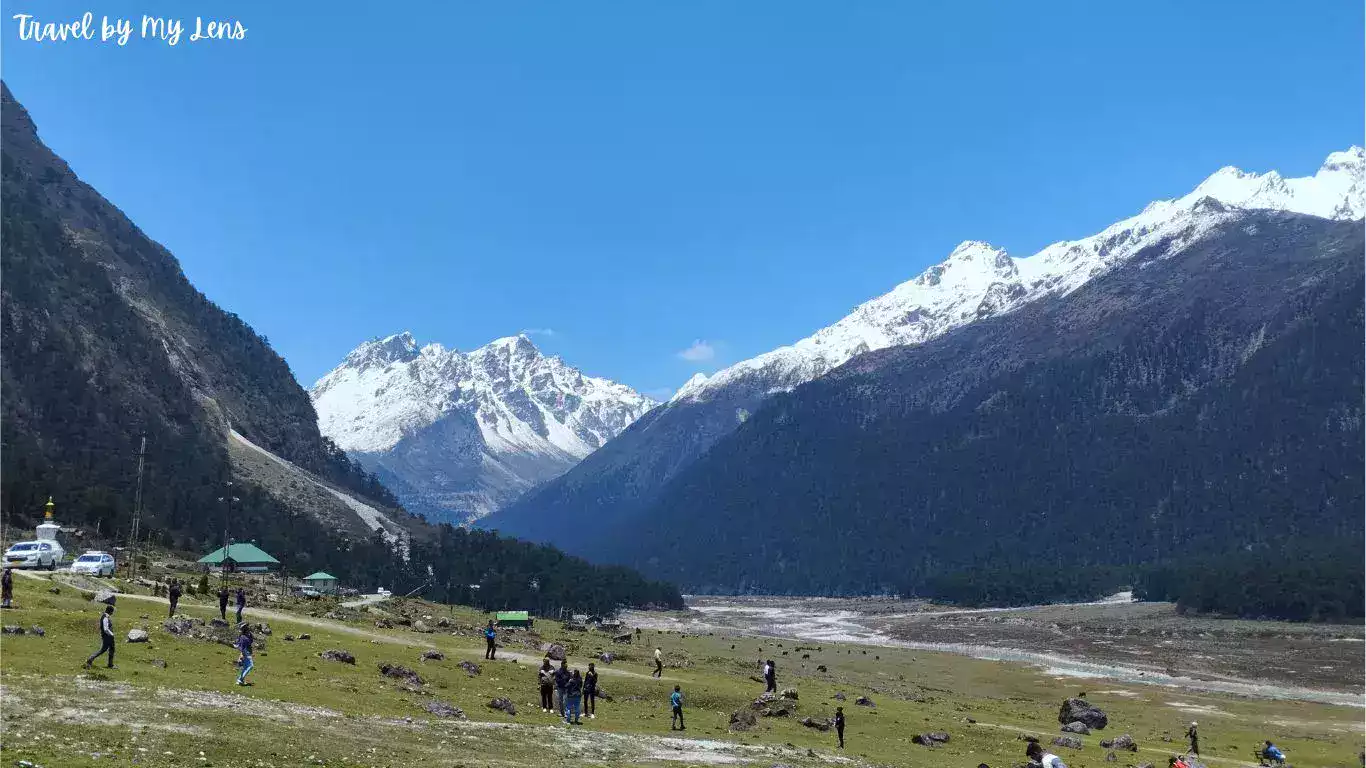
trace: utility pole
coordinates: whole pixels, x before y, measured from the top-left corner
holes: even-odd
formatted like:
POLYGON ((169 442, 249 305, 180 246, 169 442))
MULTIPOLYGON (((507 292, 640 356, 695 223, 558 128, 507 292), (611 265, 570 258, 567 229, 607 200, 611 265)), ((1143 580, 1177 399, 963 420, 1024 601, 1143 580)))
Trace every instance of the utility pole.
POLYGON ((240 498, 232 495, 232 491, 233 481, 226 481, 227 493, 224 497, 220 497, 219 500, 225 502, 225 513, 223 531, 223 557, 220 563, 220 567, 226 571, 227 561, 229 553, 229 524, 231 509, 231 505, 233 501, 240 501, 240 498))
POLYGON ((130 539, 129 578, 135 574, 137 551, 137 545, 142 507, 142 488, 146 441, 146 434, 142 435, 138 454, 137 473, 135 497, 130 539))

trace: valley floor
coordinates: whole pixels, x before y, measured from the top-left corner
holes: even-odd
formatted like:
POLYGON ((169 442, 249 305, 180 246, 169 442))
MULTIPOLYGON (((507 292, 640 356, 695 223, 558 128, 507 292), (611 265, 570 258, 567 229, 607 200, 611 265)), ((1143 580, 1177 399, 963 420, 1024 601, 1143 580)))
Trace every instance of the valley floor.
MULTIPOLYGON (((1247 765, 1259 740, 1273 737, 1297 766, 1356 766, 1363 736, 1361 708, 1310 702, 1280 701, 1111 681, 1079 680, 1025 664, 994 662, 952 654, 833 641, 800 641, 728 631, 666 632, 647 628, 628 646, 596 632, 569 632, 553 622, 538 621, 534 632, 502 632, 499 660, 485 662, 478 632, 485 616, 472 610, 403 599, 348 608, 331 601, 282 601, 263 611, 249 605, 247 619, 271 627, 248 689, 233 686, 235 651, 215 643, 165 631, 165 601, 146 595, 119 595, 117 669, 83 671, 80 662, 98 647, 96 624, 99 608, 68 575, 16 578, 16 609, 0 611, 5 627, 26 627, 25 635, 0 635, 1 763, 29 762, 42 766, 568 766, 683 765, 826 766, 1010 765, 1023 762, 1024 734, 1050 741, 1058 734, 1057 711, 1062 699, 1082 691, 1110 714, 1110 728, 1085 737, 1081 750, 1058 749, 1070 766, 1109 765, 1098 740, 1131 733, 1140 749, 1116 754, 1115 766, 1166 763, 1189 719, 1199 719, 1210 766, 1247 765), (604 651, 617 654, 611 664, 598 663, 609 700, 599 703, 599 717, 568 727, 537 707, 534 669, 546 641, 563 643, 580 670, 604 651), (795 716, 764 718, 745 733, 730 730, 730 713, 746 708, 763 687, 752 680, 759 657, 777 660, 780 687, 799 691, 795 716), (849 718, 848 750, 837 750, 833 733, 803 726, 802 717, 826 718, 842 703, 849 718), (683 687, 689 730, 670 732, 667 696, 675 684, 683 687), (380 675, 379 662, 401 663, 421 676, 420 685, 380 675), (460 707, 470 720, 435 717, 423 707, 437 701, 460 707), (952 739, 940 748, 918 746, 911 737, 926 731, 945 731, 952 739), (666 667, 662 681, 649 676, 653 647, 663 648, 666 667), (355 665, 323 660, 318 654, 334 647, 354 653, 355 665), (514 717, 487 707, 499 695, 513 700, 519 711, 514 717), (128 629, 146 628, 151 642, 126 643, 128 629), (420 620, 435 631, 376 627, 420 620), (444 653, 444 660, 421 661, 429 649, 444 653), (475 675, 458 666, 465 659, 481 667, 475 675), (875 706, 855 705, 865 695, 875 706)), ((217 606, 186 597, 180 614, 209 619, 217 606)))

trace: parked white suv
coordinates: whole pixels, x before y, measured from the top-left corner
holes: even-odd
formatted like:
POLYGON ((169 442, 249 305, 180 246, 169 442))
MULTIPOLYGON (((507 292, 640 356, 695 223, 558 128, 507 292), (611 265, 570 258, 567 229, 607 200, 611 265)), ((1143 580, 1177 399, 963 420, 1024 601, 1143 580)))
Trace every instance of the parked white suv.
POLYGON ((46 568, 54 571, 59 562, 64 558, 65 554, 61 546, 54 541, 45 540, 14 543, 4 554, 4 565, 13 568, 46 568))
POLYGON ((114 557, 107 553, 99 551, 87 551, 75 560, 70 569, 72 573, 79 573, 97 576, 113 576, 116 566, 114 557))

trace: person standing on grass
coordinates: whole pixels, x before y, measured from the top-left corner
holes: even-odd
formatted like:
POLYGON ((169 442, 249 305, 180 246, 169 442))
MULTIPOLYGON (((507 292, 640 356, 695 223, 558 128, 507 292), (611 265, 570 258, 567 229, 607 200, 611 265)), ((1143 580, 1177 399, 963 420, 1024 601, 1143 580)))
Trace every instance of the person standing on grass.
POLYGON ((236 685, 241 686, 252 685, 244 681, 246 676, 254 667, 253 649, 254 639, 248 625, 244 623, 240 625, 240 634, 234 646, 240 653, 238 664, 241 669, 236 681, 236 685))
POLYGON ((776 668, 773 660, 769 659, 766 664, 764 678, 765 676, 766 692, 777 692, 776 679, 776 668))
POLYGON ((559 668, 556 670, 554 678, 555 686, 555 703, 556 711, 561 718, 565 717, 566 707, 566 695, 567 687, 571 678, 571 674, 567 666, 567 660, 562 660, 559 668))
POLYGON ((12 608, 13 590, 13 577, 12 568, 6 566, 0 576, 0 607, 7 608, 12 608))
POLYGON ((543 664, 538 673, 538 678, 541 702, 541 707, 545 713, 550 713, 554 705, 553 698, 555 686, 555 673, 548 656, 543 660, 543 664))
POLYGON ((581 724, 580 716, 583 687, 583 681, 578 670, 574 669, 566 687, 566 709, 564 719, 567 724, 581 724))
POLYGON ((115 638, 112 620, 114 605, 107 605, 100 619, 100 633, 102 645, 99 651, 89 657, 83 666, 87 669, 91 668, 94 660, 106 653, 108 654, 108 669, 116 669, 114 664, 115 646, 115 638))
POLYGON ((486 649, 485 660, 494 660, 496 655, 496 632, 493 620, 489 620, 487 626, 484 630, 484 634, 486 641, 486 649))
POLYGON ((662 664, 662 649, 657 646, 654 652, 655 669, 651 676, 658 678, 662 678, 663 665, 662 664))
POLYGON ((217 593, 218 601, 220 612, 220 618, 224 621, 226 621, 226 612, 230 596, 229 590, 225 586, 221 586, 217 593))
POLYGON ((1189 753, 1198 756, 1199 754, 1197 722, 1192 721, 1186 734, 1189 740, 1189 753))
POLYGON ((585 708, 587 716, 591 719, 595 719, 595 702, 597 695, 597 690, 598 674, 595 668, 595 664, 590 662, 588 666, 588 670, 584 678, 584 686, 585 708))
POLYGON ((834 719, 834 725, 838 736, 839 748, 844 749, 845 745, 844 741, 845 721, 845 716, 842 707, 837 707, 834 719))
POLYGON ((244 588, 238 587, 235 594, 236 610, 236 623, 241 625, 243 611, 246 606, 246 594, 244 588))
POLYGON ((680 686, 676 685, 670 697, 671 709, 671 730, 685 730, 683 714, 683 697, 680 686))
POLYGON ((173 578, 168 588, 169 606, 169 612, 168 617, 174 617, 177 610, 178 602, 182 593, 182 588, 178 579, 173 578))

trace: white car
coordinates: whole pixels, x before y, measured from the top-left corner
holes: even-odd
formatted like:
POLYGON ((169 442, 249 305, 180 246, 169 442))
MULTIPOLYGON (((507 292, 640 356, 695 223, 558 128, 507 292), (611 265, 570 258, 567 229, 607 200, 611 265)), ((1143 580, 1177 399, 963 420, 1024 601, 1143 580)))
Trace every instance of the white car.
POLYGON ((75 560, 70 569, 72 573, 79 573, 97 576, 114 576, 116 565, 113 555, 99 551, 87 551, 75 560))
POLYGON ((54 571, 59 562, 64 558, 65 554, 61 546, 54 541, 41 540, 39 541, 19 542, 12 545, 4 554, 4 565, 13 568, 46 568, 54 571))

